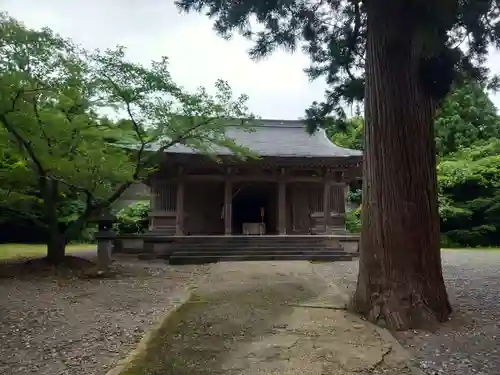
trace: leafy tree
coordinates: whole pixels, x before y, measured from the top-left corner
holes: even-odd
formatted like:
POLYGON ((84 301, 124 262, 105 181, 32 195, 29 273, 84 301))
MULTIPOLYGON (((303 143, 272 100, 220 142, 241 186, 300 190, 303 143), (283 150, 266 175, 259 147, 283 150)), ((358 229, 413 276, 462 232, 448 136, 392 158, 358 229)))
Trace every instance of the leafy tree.
POLYGON ((179 142, 205 153, 211 153, 215 146, 229 147, 238 157, 248 156, 248 150, 238 146, 226 135, 224 119, 251 117, 247 112, 245 95, 234 100, 228 83, 217 81, 215 95, 209 95, 203 87, 194 93, 187 92, 172 81, 165 58, 146 67, 126 61, 123 48, 103 53, 86 51, 48 29, 32 30, 4 14, 0 17, 0 139, 2 143, 2 178, 1 203, 12 208, 19 204, 21 211, 28 212, 28 206, 37 206, 32 211, 34 219, 44 223, 47 228, 48 260, 56 264, 64 259, 66 244, 80 233, 88 221, 110 205, 134 182, 144 179, 151 172, 166 149, 179 142), (64 207, 68 200, 78 202, 82 206, 69 217, 64 207), (121 118, 126 115, 126 120, 114 121, 100 117, 99 113, 112 113, 109 118, 121 118), (157 152, 150 151, 153 144, 158 146, 157 152))
POLYGON ((440 107, 437 113, 435 123, 435 135, 438 154, 444 156, 470 146, 480 141, 484 141, 493 138, 500 138, 500 120, 497 114, 497 110, 485 91, 482 86, 475 82, 467 82, 467 84, 460 85, 453 90, 440 107))
MULTIPOLYGON (((468 81, 460 85, 456 85, 450 93, 441 104, 436 114, 434 125, 437 154, 442 157, 468 147, 474 144, 494 138, 500 138, 500 119, 497 113, 497 109, 489 98, 483 86, 473 81, 468 81)), ((329 121, 326 130, 334 143, 340 146, 363 150, 363 131, 364 119, 358 116, 341 121, 329 121)))
POLYGON ((465 72, 475 78, 484 78, 487 73, 483 66, 489 43, 499 41, 499 3, 495 0, 417 0, 312 1, 300 0, 247 0, 235 1, 203 0, 177 0, 180 10, 203 12, 215 20, 214 27, 223 37, 229 37, 236 31, 256 42, 249 55, 256 58, 268 55, 278 47, 293 51, 299 48, 309 54, 312 62, 308 72, 313 79, 324 75, 329 86, 323 103, 314 103, 306 112, 311 129, 322 124, 324 117, 332 113, 345 118, 342 103, 365 100, 364 164, 363 222, 358 283, 352 306, 354 310, 374 321, 382 319, 392 328, 401 329, 431 325, 446 320, 451 312, 442 274, 439 244, 439 221, 437 201, 436 163, 433 120, 438 105, 448 92, 457 72, 465 72))
POLYGON ((336 145, 343 147, 359 150, 363 150, 363 131, 364 119, 360 116, 356 116, 340 122, 333 122, 327 126, 325 129, 328 135, 336 145))
MULTIPOLYGON (((500 121, 495 108, 482 86, 475 82, 469 82, 456 86, 443 102, 437 112, 435 122, 435 136, 439 158, 438 171, 439 209, 441 221, 442 242, 443 246, 490 246, 500 244, 500 239, 497 235, 500 217, 495 209, 498 198, 496 194, 496 175, 489 173, 497 167, 495 155, 498 154, 498 143, 500 128, 500 121)), ((362 142, 363 118, 352 118, 345 121, 332 122, 326 129, 335 144, 350 148, 358 148, 362 142)), ((358 198, 358 191, 352 190, 349 198, 353 201, 358 198)), ((359 216, 350 216, 350 227, 355 228, 354 223, 359 216)))
POLYGON ((445 243, 450 246, 488 246, 500 244, 500 139, 493 140, 465 148, 449 156, 439 164, 438 168, 440 199, 440 212, 445 243))

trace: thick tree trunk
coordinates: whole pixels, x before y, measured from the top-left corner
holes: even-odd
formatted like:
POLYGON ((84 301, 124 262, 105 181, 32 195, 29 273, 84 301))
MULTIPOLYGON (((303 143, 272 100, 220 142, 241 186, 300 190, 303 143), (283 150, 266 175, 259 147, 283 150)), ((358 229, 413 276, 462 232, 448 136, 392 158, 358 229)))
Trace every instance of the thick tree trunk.
POLYGON ((368 1, 368 29, 366 75, 364 181, 363 188, 362 229, 358 283, 353 302, 353 309, 374 321, 384 320, 389 327, 396 329, 425 328, 447 319, 451 310, 442 274, 439 240, 439 219, 437 207, 437 189, 433 121, 435 103, 423 93, 418 80, 418 64, 421 52, 417 30, 405 2, 399 0, 368 1))

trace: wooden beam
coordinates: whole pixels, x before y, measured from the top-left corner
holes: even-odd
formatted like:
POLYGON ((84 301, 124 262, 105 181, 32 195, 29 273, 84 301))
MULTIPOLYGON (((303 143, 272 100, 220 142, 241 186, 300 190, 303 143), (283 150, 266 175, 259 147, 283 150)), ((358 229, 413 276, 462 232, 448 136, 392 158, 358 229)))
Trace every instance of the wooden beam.
POLYGON ((201 165, 212 166, 216 165, 231 166, 248 166, 250 165, 262 167, 262 166, 277 167, 283 166, 308 168, 311 167, 329 167, 335 169, 345 168, 348 169, 362 164, 362 156, 338 157, 326 157, 322 158, 314 157, 295 157, 263 156, 258 159, 252 159, 243 161, 235 157, 221 155, 222 163, 217 162, 205 155, 197 154, 180 154, 170 153, 163 158, 162 163, 171 165, 179 163, 186 165, 191 164, 199 166, 201 165))
MULTIPOLYGON (((320 176, 293 176, 287 175, 283 176, 259 175, 231 175, 231 182, 275 182, 284 181, 288 183, 301 182, 308 182, 321 183, 325 179, 320 176)), ((184 176, 184 179, 190 181, 226 181, 228 176, 222 175, 201 174, 199 175, 188 175, 184 176)), ((332 182, 331 185, 336 185, 343 186, 345 183, 337 182, 332 182)), ((165 179, 171 181, 177 179, 177 177, 168 177, 165 179)))

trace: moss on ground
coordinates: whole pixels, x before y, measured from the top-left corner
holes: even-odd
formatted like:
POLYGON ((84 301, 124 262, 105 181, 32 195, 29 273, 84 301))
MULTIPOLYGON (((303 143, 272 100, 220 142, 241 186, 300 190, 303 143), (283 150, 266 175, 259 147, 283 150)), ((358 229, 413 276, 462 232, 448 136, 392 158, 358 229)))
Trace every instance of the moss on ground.
POLYGON ((258 289, 235 285, 234 289, 195 296, 168 319, 151 340, 145 353, 133 362, 131 366, 120 375, 203 375, 226 374, 231 372, 221 368, 229 352, 240 344, 253 341, 259 337, 276 332, 280 327, 280 318, 289 316, 293 308, 291 304, 307 300, 316 294, 314 290, 306 288, 299 283, 281 283, 258 289))

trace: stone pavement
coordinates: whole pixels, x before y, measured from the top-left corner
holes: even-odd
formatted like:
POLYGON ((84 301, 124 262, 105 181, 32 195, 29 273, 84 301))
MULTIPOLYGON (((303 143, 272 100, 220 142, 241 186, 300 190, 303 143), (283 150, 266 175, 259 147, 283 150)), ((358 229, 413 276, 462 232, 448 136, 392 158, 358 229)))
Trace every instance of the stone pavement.
POLYGON ((407 366, 409 356, 388 332, 374 326, 343 310, 347 297, 315 270, 315 265, 308 262, 242 262, 238 263, 220 263, 214 266, 208 277, 195 292, 195 298, 178 312, 174 323, 156 339, 156 349, 151 349, 142 369, 130 372, 134 374, 166 373, 178 375, 207 374, 256 375, 320 375, 389 374, 394 375, 413 374, 407 366))
POLYGON ((411 374, 406 367, 409 358, 393 340, 389 341, 386 335, 382 336, 380 329, 343 310, 348 299, 339 289, 320 276, 314 271, 315 265, 308 262, 281 262, 271 263, 258 262, 254 263, 220 263, 214 269, 206 286, 200 289, 199 295, 208 297, 217 289, 226 287, 233 288, 238 285, 244 290, 250 289, 263 290, 273 288, 273 284, 284 283, 285 301, 279 301, 283 296, 271 296, 270 302, 275 301, 289 306, 286 312, 276 317, 274 329, 250 341, 236 346, 225 359, 222 368, 236 370, 242 375, 265 374, 309 375, 338 374, 377 374, 381 373, 402 374, 411 374), (312 292, 309 298, 299 295, 304 291, 312 292), (294 293, 295 288, 301 292, 294 293))

